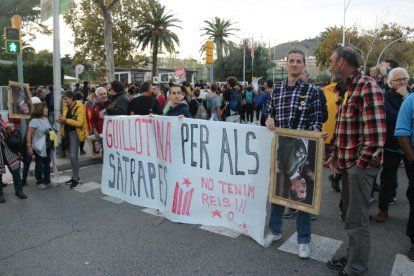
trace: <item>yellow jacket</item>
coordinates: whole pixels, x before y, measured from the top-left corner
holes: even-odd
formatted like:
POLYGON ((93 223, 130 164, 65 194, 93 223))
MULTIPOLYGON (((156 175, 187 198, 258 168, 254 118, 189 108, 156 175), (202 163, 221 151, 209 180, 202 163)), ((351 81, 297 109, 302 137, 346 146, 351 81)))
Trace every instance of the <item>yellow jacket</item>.
MULTIPOLYGON (((85 110, 83 105, 81 101, 75 101, 75 105, 72 110, 73 110, 72 113, 73 111, 72 118, 74 115, 76 119, 73 119, 67 118, 65 124, 72 126, 76 128, 77 135, 80 141, 85 141, 86 137, 86 131, 84 126, 85 124, 85 110)), ((66 115, 68 111, 68 106, 64 105, 62 117, 66 117, 66 115)), ((62 137, 65 137, 65 132, 64 125, 62 125, 61 134, 62 132, 62 137)))
POLYGON ((327 103, 328 117, 327 121, 323 124, 323 131, 327 132, 328 136, 325 140, 325 144, 330 144, 331 141, 333 137, 336 121, 337 106, 336 103, 338 99, 338 95, 335 92, 336 83, 332 83, 324 87, 324 92, 326 99, 327 103))

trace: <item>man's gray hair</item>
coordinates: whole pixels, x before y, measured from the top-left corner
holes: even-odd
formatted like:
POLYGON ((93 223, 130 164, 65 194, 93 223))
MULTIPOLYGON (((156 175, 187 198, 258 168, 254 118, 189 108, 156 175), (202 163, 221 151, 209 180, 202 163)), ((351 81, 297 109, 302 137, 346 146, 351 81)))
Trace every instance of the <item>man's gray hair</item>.
POLYGON ((392 86, 391 82, 392 84, 393 77, 395 73, 400 72, 404 74, 408 79, 409 77, 408 73, 406 69, 401 67, 397 67, 393 69, 389 72, 387 82, 389 87, 393 87, 392 86))

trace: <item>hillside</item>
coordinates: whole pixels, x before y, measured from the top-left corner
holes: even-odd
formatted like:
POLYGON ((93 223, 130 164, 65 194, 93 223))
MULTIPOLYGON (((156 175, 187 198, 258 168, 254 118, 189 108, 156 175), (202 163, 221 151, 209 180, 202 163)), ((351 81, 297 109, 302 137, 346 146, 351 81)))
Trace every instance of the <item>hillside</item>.
POLYGON ((307 57, 310 56, 314 56, 314 53, 317 47, 320 43, 321 41, 320 37, 314 37, 316 38, 307 39, 300 41, 296 41, 283 43, 276 46, 272 47, 272 53, 275 53, 275 58, 274 58, 272 54, 272 58, 277 60, 281 59, 286 57, 289 51, 293 49, 298 49, 303 51, 307 57))

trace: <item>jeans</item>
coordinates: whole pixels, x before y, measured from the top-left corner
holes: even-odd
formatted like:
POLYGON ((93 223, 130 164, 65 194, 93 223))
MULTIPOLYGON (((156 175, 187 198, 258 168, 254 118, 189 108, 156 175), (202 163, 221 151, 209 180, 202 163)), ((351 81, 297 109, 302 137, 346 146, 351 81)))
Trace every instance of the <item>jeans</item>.
POLYGON ((51 156, 51 152, 49 149, 47 152, 47 156, 45 157, 40 156, 36 151, 34 151, 35 159, 35 173, 36 183, 37 185, 42 184, 48 184, 51 182, 50 177, 50 170, 51 156))
POLYGON ((79 168, 80 166, 78 157, 79 151, 79 146, 80 142, 76 132, 76 129, 75 131, 71 131, 68 133, 69 137, 69 148, 71 163, 73 174, 73 179, 77 180, 79 176, 79 168))
POLYGON ((246 122, 253 122, 254 105, 252 104, 246 104, 245 108, 247 119, 246 117, 246 122))
MULTIPOLYGON (((299 211, 297 215, 296 223, 296 227, 298 235, 297 236, 297 240, 298 244, 309 244, 311 240, 311 214, 299 211)), ((276 235, 283 233, 283 215, 286 207, 272 203, 271 208, 271 212, 269 220, 269 227, 272 233, 276 235)))
POLYGON ((406 195, 409 202, 410 209, 408 222, 407 227, 406 235, 410 238, 412 243, 414 244, 414 162, 409 163, 411 164, 406 164, 406 170, 409 181, 408 190, 407 188, 406 195))
POLYGON ((348 236, 348 249, 347 264, 344 271, 351 275, 363 275, 367 273, 371 242, 370 241, 369 218, 369 204, 370 196, 373 186, 373 179, 377 174, 380 168, 361 168, 356 165, 343 171, 342 184, 342 192, 341 196, 342 200, 342 209, 345 216, 345 230, 348 236))

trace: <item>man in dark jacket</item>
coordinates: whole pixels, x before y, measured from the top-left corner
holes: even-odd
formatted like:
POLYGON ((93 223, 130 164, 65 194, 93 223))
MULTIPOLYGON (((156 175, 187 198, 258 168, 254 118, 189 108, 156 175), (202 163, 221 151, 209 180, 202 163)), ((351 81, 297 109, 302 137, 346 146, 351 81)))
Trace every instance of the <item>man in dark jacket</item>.
POLYGON ((111 97, 112 95, 111 103, 110 107, 106 109, 106 114, 109 115, 128 115, 129 103, 128 99, 125 92, 124 87, 120 81, 113 81, 112 83, 111 81, 110 91, 111 97))
POLYGON ((183 96, 181 92, 181 88, 178 86, 172 86, 170 85, 169 93, 169 97, 172 104, 172 106, 168 111, 165 116, 177 116, 191 118, 189 111, 189 109, 187 103, 183 100, 183 96))

